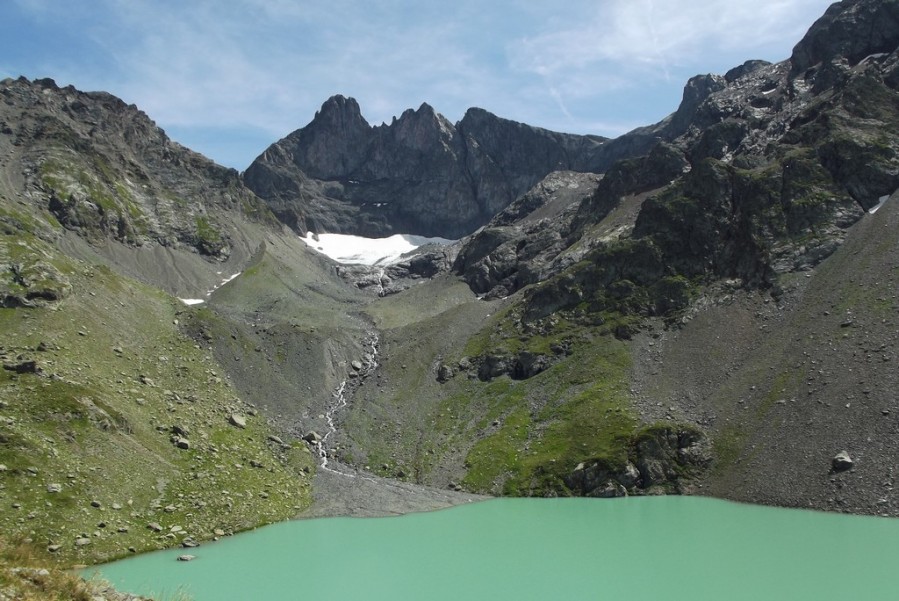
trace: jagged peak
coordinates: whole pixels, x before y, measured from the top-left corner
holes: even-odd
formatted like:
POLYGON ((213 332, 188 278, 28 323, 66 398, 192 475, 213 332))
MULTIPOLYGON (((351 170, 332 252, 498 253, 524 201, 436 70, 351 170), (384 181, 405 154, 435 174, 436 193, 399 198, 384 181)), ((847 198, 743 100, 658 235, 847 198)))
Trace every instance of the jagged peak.
POLYGON ((350 123, 363 124, 367 128, 368 124, 362 115, 360 106, 354 98, 338 94, 330 97, 322 104, 321 108, 315 115, 313 122, 340 123, 350 123))

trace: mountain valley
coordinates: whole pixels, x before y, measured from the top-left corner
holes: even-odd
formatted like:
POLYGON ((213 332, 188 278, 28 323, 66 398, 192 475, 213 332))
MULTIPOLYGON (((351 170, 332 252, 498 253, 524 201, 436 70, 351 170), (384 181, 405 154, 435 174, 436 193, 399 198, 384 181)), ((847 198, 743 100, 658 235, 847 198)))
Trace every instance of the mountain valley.
POLYGON ((748 61, 723 75, 699 75, 686 84, 682 104, 667 119, 613 139, 552 132, 502 119, 475 107, 454 125, 426 104, 387 124, 370 127, 353 98, 331 97, 309 124, 270 146, 243 174, 220 166, 170 140, 143 112, 107 94, 59 87, 50 79, 0 81, 0 533, 30 543, 59 565, 91 564, 160 547, 183 546, 296 516, 379 515, 446 506, 489 495, 613 497, 650 494, 698 494, 756 503, 896 517, 894 471, 899 464, 899 195, 899 1, 845 0, 830 7, 783 62, 748 61), (300 239, 324 234, 439 236, 452 242, 423 246, 388 264, 348 265, 335 262, 300 239))

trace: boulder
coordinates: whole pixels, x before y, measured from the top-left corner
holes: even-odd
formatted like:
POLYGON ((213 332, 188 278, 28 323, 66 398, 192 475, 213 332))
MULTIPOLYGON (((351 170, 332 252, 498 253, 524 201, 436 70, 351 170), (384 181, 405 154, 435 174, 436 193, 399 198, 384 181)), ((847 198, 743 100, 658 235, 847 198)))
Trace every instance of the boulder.
POLYGON ((229 423, 234 426, 242 429, 246 428, 247 422, 245 416, 236 413, 232 413, 229 417, 229 423))
POLYGON ((854 463, 847 451, 843 450, 833 457, 831 463, 833 471, 840 472, 848 470, 853 467, 854 463))

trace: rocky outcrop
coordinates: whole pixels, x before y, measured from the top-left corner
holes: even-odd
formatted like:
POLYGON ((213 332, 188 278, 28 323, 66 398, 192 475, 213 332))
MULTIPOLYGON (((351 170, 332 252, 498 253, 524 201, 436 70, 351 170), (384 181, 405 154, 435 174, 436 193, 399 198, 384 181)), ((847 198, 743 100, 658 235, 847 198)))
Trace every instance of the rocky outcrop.
POLYGON ((490 298, 505 297, 527 285, 541 280, 558 268, 554 264, 560 253, 568 247, 567 232, 574 215, 583 200, 593 194, 600 177, 594 174, 564 171, 552 173, 499 214, 485 227, 466 240, 453 266, 453 270, 462 276, 475 292, 490 298))
POLYGON ((581 462, 565 479, 566 484, 576 495, 596 497, 613 497, 662 492, 679 494, 687 491, 692 481, 702 475, 712 462, 711 444, 703 432, 690 425, 658 425, 645 428, 634 437, 628 459, 624 462, 615 462, 603 459, 581 462))
POLYGON ((790 60, 793 75, 804 74, 813 67, 835 61, 844 61, 851 66, 874 54, 891 54, 899 45, 899 2, 892 0, 871 1, 867 0, 843 0, 830 6, 822 17, 816 21, 800 42, 794 47, 790 60))
POLYGON ((308 231, 347 233, 377 237, 403 232, 457 239, 484 224, 550 172, 559 169, 585 170, 594 166, 592 153, 603 144, 604 138, 557 133, 499 118, 481 109, 471 108, 460 122, 454 125, 425 103, 417 110, 408 110, 390 123, 372 127, 365 121, 355 100, 336 95, 325 102, 311 123, 274 144, 255 160, 244 174, 244 182, 261 197, 282 220, 303 235, 308 231))

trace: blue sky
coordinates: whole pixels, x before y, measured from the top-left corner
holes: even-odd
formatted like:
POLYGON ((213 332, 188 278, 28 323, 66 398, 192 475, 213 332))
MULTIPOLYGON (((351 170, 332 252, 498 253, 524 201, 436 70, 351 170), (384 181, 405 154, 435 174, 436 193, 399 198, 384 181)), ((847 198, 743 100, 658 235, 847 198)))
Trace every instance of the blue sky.
POLYGON ((243 171, 269 144, 308 123, 326 98, 338 93, 358 99, 365 117, 373 126, 427 102, 455 123, 473 105, 503 117, 558 131, 616 136, 637 126, 653 123, 676 109, 686 78, 699 73, 721 73, 751 57, 775 61, 788 58, 794 45, 831 2, 823 0, 492 0, 419 1, 397 0, 218 0, 0 0, 0 77, 48 77, 81 90, 106 90, 141 108, 174 139, 220 163, 243 171))

